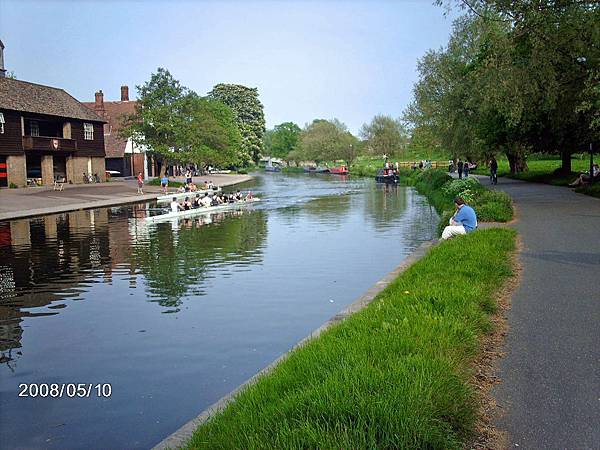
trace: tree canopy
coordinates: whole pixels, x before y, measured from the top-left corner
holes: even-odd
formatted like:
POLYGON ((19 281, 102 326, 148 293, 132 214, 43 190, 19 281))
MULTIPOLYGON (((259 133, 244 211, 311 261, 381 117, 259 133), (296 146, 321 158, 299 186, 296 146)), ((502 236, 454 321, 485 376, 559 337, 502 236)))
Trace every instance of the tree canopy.
POLYGON ((203 165, 229 166, 237 164, 240 160, 241 136, 236 124, 234 112, 222 103, 209 99, 200 97, 195 93, 182 85, 166 69, 160 68, 152 74, 149 81, 138 87, 138 99, 135 113, 126 119, 125 127, 121 131, 122 137, 131 138, 139 144, 146 146, 150 151, 162 156, 164 160, 203 165))
POLYGON ((330 121, 321 119, 315 119, 312 123, 306 126, 302 131, 300 135, 300 149, 303 159, 318 161, 329 161, 341 159, 351 163, 357 155, 358 139, 351 134, 347 129, 346 125, 334 118, 330 121))
POLYGON ((287 158, 290 152, 294 151, 297 147, 299 143, 301 130, 299 126, 292 122, 284 122, 284 123, 277 125, 271 130, 267 130, 264 139, 265 152, 268 156, 283 158, 287 158))
POLYGON ((455 155, 485 159, 491 154, 504 152, 508 158, 513 172, 526 169, 526 157, 529 152, 553 152, 562 154, 563 170, 570 171, 570 155, 585 148, 588 142, 598 141, 598 120, 600 45, 600 26, 600 6, 597 2, 574 0, 529 1, 472 0, 458 3, 466 8, 466 14, 455 21, 452 35, 446 47, 437 51, 429 51, 419 62, 418 69, 420 77, 414 88, 414 101, 407 110, 405 117, 410 120, 421 137, 429 136, 432 145, 438 144, 455 155))
POLYGON ((259 99, 257 88, 249 88, 243 85, 231 84, 217 84, 208 95, 211 99, 220 101, 231 108, 235 115, 236 121, 242 137, 241 146, 241 160, 245 166, 251 161, 258 162, 263 148, 263 136, 265 132, 265 121, 264 117, 263 106, 259 99))
POLYGON ((375 155, 382 155, 399 156, 406 145, 408 140, 407 132, 401 121, 385 115, 376 115, 369 123, 365 123, 361 128, 360 135, 366 142, 366 148, 369 153, 375 155))

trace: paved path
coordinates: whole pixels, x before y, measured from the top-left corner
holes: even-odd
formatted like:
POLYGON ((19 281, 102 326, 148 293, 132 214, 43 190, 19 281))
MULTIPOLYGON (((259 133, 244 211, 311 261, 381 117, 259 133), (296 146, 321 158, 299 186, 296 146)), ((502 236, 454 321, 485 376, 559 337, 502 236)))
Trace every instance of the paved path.
MULTIPOLYGON (((72 185, 65 185, 63 191, 54 191, 52 187, 39 187, 15 189, 0 189, 0 221, 33 216, 57 213, 81 209, 104 207, 119 204, 151 200, 162 194, 161 188, 153 186, 144 186, 144 195, 137 194, 137 182, 133 180, 94 184, 72 185)), ((240 183, 252 179, 247 175, 227 175, 221 174, 202 177, 194 177, 196 183, 209 180, 220 186, 228 186, 240 183)))
POLYGON ((508 431, 510 448, 539 449, 567 448, 571 449, 600 448, 600 200, 572 192, 568 188, 501 179, 497 187, 512 196, 517 209, 517 221, 514 225, 521 235, 523 244, 522 261, 523 267, 522 282, 514 294, 508 320, 510 328, 507 339, 507 356, 500 363, 500 377, 503 381, 493 392, 504 413, 498 421, 498 428, 508 431))

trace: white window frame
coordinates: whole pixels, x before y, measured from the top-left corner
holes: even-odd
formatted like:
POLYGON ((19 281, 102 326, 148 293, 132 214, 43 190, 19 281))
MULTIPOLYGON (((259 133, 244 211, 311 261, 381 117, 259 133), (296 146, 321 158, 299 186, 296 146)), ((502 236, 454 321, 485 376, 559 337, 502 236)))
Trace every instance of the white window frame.
POLYGON ((0 112, 0 134, 4 134, 4 127, 5 121, 4 116, 2 112, 0 112))
POLYGON ((34 137, 39 137, 39 122, 34 120, 31 120, 30 123, 30 135, 34 137))
POLYGON ((84 140, 93 140, 94 138, 93 134, 94 132, 93 124, 91 123, 84 123, 84 140))

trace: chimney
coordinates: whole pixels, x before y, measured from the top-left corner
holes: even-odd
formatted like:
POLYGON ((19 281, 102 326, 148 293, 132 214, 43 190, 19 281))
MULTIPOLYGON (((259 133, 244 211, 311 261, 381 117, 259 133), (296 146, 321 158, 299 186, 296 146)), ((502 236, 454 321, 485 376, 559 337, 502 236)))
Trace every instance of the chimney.
POLYGON ((99 91, 95 93, 95 104, 94 109, 97 111, 103 111, 104 109, 103 94, 102 90, 99 90, 99 91))
POLYGON ((121 85, 121 101, 129 101, 129 96, 128 87, 127 85, 123 85, 122 87, 121 85))
POLYGON ((1 78, 5 77, 6 69, 5 71, 4 62, 4 56, 3 52, 5 47, 1 40, 0 41, 0 78, 1 78))

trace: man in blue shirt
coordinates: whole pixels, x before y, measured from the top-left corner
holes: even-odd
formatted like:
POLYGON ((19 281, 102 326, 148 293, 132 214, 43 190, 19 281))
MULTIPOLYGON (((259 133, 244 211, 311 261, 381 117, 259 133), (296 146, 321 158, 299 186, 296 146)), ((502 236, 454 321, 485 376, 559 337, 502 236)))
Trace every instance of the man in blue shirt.
POLYGON ((443 240, 448 239, 454 236, 466 234, 477 228, 477 220, 475 212, 470 206, 466 205, 461 197, 456 197, 454 201, 457 210, 454 216, 450 220, 449 226, 446 226, 443 231, 441 239, 443 240))

